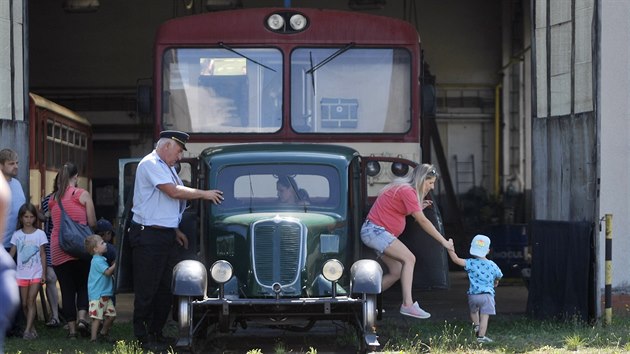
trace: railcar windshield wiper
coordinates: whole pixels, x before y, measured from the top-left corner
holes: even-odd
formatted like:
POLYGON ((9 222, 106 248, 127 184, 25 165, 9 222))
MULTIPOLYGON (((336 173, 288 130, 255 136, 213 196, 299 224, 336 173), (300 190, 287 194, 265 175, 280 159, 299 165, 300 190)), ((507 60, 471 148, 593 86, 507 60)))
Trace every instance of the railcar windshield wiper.
POLYGON ((355 46, 355 42, 348 43, 345 47, 341 48, 329 56, 313 67, 307 71, 306 70, 306 74, 312 74, 317 70, 328 63, 348 50, 355 46))
POLYGON ((257 61, 239 52, 238 51, 222 42, 219 42, 218 45, 223 48, 241 57, 258 65, 274 72, 276 72, 276 70, 257 61))

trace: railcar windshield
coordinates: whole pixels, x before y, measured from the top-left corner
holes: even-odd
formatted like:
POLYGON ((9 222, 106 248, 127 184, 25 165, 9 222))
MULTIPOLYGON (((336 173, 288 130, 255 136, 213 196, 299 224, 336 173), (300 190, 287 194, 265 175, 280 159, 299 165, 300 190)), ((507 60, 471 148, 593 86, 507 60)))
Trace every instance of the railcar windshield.
POLYGON ((409 131, 411 124, 411 61, 409 52, 401 49, 378 49, 352 48, 345 50, 330 48, 299 48, 291 53, 291 125, 296 132, 311 133, 403 133, 409 131))
POLYGON ((297 133, 316 134, 354 134, 405 133, 411 128, 411 55, 406 49, 378 48, 361 48, 347 45, 337 48, 301 47, 293 50, 289 55, 290 75, 290 87, 284 88, 291 95, 286 103, 283 97, 283 62, 286 56, 277 48, 177 48, 166 50, 163 59, 162 121, 165 128, 197 133, 276 133, 283 129, 282 109, 290 103, 290 128, 297 133))
POLYGON ((282 86, 282 55, 279 50, 271 48, 231 49, 226 48, 198 49, 177 48, 166 51, 164 55, 162 80, 163 84, 162 98, 163 102, 163 123, 166 128, 180 130, 192 133, 271 133, 278 131, 281 126, 282 86))

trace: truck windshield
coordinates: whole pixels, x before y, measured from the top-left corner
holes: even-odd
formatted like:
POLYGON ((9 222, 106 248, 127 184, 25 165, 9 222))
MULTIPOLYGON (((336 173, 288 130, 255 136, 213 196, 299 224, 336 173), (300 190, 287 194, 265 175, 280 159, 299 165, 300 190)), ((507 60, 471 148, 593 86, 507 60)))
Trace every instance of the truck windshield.
POLYGON ((267 208, 283 208, 303 210, 306 205, 309 210, 313 208, 335 208, 339 205, 340 185, 339 176, 335 169, 329 166, 318 165, 275 164, 273 165, 248 165, 232 166, 221 170, 217 179, 217 188, 223 191, 225 200, 219 207, 228 209, 237 208, 246 208, 260 210, 267 208))

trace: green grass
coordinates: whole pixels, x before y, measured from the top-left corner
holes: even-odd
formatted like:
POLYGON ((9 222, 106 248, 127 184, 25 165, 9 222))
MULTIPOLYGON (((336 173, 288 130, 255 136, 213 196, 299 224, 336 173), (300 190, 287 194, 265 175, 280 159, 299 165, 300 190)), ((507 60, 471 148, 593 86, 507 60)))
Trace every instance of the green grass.
MULTIPOLYGON (((496 341, 490 344, 476 344, 470 323, 459 321, 440 322, 429 321, 397 322, 383 321, 379 323, 378 329, 382 346, 380 350, 385 353, 574 353, 630 353, 630 316, 615 316, 611 325, 605 327, 600 323, 591 325, 576 321, 561 322, 532 320, 521 316, 513 317, 499 315, 491 317, 487 335, 496 341)), ((116 323, 112 331, 112 336, 120 341, 115 345, 101 344, 90 345, 87 338, 79 338, 75 341, 70 341, 65 338, 66 331, 60 328, 50 329, 38 323, 39 338, 32 341, 26 341, 20 338, 7 338, 5 344, 5 352, 13 354, 46 353, 61 353, 65 354, 94 353, 139 354, 144 353, 133 340, 131 323, 116 323)), ((317 353, 317 345, 300 346, 307 349, 296 349, 279 340, 273 348, 261 349, 253 342, 249 352, 258 354, 269 353, 317 353)), ((356 336, 346 333, 344 341, 356 341, 356 336)))
POLYGON ((601 323, 590 325, 576 321, 561 322, 532 320, 524 317, 503 317, 499 315, 491 317, 487 335, 496 342, 488 344, 477 344, 469 322, 458 322, 430 323, 424 322, 416 324, 405 330, 391 326, 380 326, 383 338, 390 336, 381 350, 386 353, 423 353, 427 352, 436 353, 573 353, 630 353, 630 317, 615 317, 611 325, 603 327, 601 323))

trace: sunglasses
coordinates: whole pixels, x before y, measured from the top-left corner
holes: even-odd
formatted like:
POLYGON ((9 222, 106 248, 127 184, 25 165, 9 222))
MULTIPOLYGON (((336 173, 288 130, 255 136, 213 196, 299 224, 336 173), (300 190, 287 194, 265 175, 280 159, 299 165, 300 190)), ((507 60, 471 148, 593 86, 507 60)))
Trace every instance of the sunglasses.
POLYGON ((427 177, 436 177, 438 174, 436 170, 434 169, 432 169, 427 172, 427 177))

